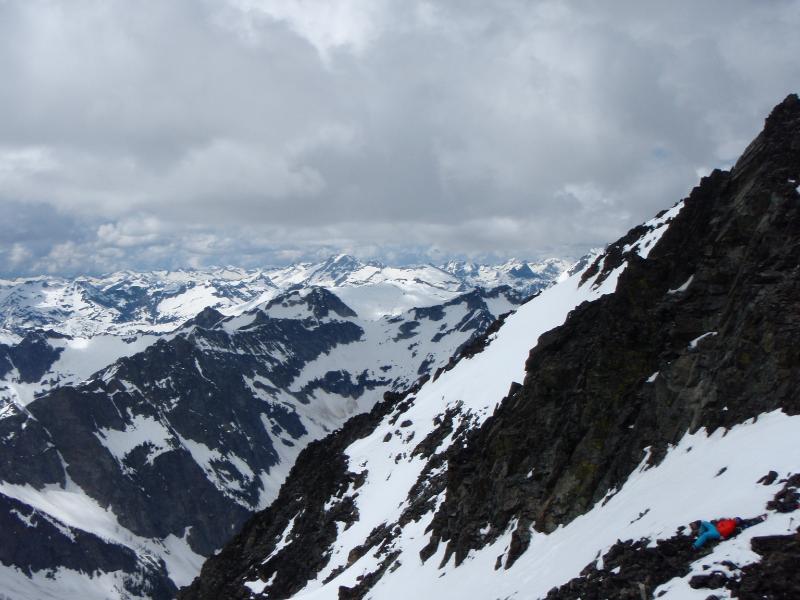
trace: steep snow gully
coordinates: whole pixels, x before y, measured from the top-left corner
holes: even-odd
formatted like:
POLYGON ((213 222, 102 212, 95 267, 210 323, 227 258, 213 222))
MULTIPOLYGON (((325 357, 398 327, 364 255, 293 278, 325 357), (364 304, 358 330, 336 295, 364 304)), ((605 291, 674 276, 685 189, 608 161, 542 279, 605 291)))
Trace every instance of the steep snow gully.
POLYGON ((199 578, 179 593, 182 599, 253 598, 350 599, 438 598, 481 599, 510 598, 799 598, 800 590, 794 565, 798 557, 798 472, 800 468, 800 346, 800 192, 800 100, 793 94, 773 110, 764 128, 731 171, 713 171, 687 198, 607 248, 605 252, 520 308, 492 333, 489 345, 401 395, 388 393, 381 404, 302 452, 273 505, 252 518, 224 549, 206 562, 199 578), (688 524, 696 519, 762 515, 767 519, 737 536, 693 554, 688 524))

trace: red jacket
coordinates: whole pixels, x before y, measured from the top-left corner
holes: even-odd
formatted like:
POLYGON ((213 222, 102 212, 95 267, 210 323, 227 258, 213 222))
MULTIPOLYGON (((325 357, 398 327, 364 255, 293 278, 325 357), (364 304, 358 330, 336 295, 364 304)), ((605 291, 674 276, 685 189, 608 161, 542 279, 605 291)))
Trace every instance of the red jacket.
POLYGON ((724 539, 726 539, 732 535, 735 531, 737 526, 737 522, 733 519, 725 518, 717 521, 715 525, 720 535, 724 539))

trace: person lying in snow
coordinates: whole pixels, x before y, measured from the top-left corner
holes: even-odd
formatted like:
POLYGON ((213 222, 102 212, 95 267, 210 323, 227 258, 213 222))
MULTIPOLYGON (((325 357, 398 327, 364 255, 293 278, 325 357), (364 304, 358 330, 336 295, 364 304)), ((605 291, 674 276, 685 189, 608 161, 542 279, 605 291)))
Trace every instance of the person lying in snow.
POLYGON ((763 515, 752 519, 743 519, 739 517, 731 518, 724 518, 709 522, 700 520, 698 536, 693 545, 694 550, 699 549, 709 541, 712 540, 727 539, 741 532, 742 530, 757 524, 765 520, 767 515, 763 515))

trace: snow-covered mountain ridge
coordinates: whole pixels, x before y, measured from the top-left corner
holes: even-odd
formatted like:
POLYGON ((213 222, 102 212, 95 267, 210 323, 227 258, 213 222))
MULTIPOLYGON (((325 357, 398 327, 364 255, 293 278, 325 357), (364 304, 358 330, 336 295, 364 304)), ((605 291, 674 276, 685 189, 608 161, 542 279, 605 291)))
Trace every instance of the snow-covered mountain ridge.
MULTIPOLYGON (((16 598, 169 598, 196 575, 203 558, 218 548, 254 510, 265 507, 273 498, 298 452, 310 441, 331 432, 351 415, 370 410, 387 390, 403 389, 423 375, 446 365, 453 354, 486 331, 499 315, 510 312, 521 302, 519 294, 508 288, 476 289, 441 303, 381 317, 362 317, 326 287, 308 287, 285 292, 258 306, 226 316, 210 306, 172 332, 157 337, 129 353, 80 383, 57 382, 51 391, 33 399, 12 395, 0 409, 0 521, 5 534, 0 540, 0 587, 16 598)), ((73 347, 54 358, 51 344, 74 344, 75 340, 51 333, 44 341, 31 334, 9 350, 14 373, 35 379, 81 350, 73 347)), ((124 340, 118 336, 99 335, 87 341, 87 347, 107 339, 124 340)))
POLYGON ((0 343, 12 342, 34 329, 51 330, 63 335, 85 338, 104 333, 128 336, 136 334, 169 332, 208 306, 229 315, 249 310, 287 291, 315 287, 333 289, 362 316, 399 314, 409 309, 439 304, 477 287, 488 289, 507 285, 526 297, 546 287, 571 265, 567 260, 550 259, 537 263, 514 260, 495 266, 452 262, 440 268, 429 265, 406 267, 390 267, 375 262, 363 263, 348 255, 336 255, 318 263, 300 263, 286 267, 248 270, 233 268, 190 271, 121 272, 102 277, 80 277, 73 279, 43 276, 0 281, 0 343))
POLYGON ((221 552, 207 561, 199 578, 179 596, 184 599, 249 598, 359 599, 510 598, 795 598, 800 594, 796 577, 800 462, 800 361, 796 341, 800 332, 800 192, 800 99, 793 94, 774 110, 762 131, 731 171, 714 171, 684 200, 649 223, 632 230, 581 271, 543 292, 508 318, 484 350, 401 396, 393 396, 300 454, 275 503, 250 520, 221 552), (687 526, 691 521, 726 516, 754 517, 764 512, 767 519, 737 536, 693 553, 687 526))
POLYGON ((231 317, 264 307, 289 292, 320 288, 331 290, 362 319, 376 322, 388 315, 402 317, 408 310, 441 305, 480 287, 487 290, 508 285, 521 300, 551 284, 569 265, 556 258, 537 263, 510 262, 496 266, 472 266, 474 274, 460 274, 429 265, 399 268, 361 262, 350 256, 337 255, 319 263, 303 263, 275 269, 249 270, 230 268, 201 271, 154 272, 142 273, 122 272, 103 277, 81 277, 74 279, 42 277, 0 281, 0 407, 7 402, 28 403, 39 394, 59 386, 77 384, 118 359, 140 352, 208 307, 231 317))

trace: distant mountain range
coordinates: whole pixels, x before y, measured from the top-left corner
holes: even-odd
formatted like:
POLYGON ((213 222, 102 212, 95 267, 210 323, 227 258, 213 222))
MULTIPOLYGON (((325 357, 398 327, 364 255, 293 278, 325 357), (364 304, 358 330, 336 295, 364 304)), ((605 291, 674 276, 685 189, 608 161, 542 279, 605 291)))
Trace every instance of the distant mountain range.
POLYGON ((225 314, 237 314, 265 303, 286 291, 314 287, 332 288, 362 316, 380 316, 444 302, 460 294, 478 287, 490 289, 506 285, 524 296, 532 295, 553 281, 572 264, 562 259, 550 259, 536 263, 513 260, 494 266, 454 261, 440 267, 431 266, 391 267, 375 262, 363 263, 349 255, 336 255, 318 263, 301 263, 281 268, 245 270, 231 267, 207 270, 136 272, 125 271, 99 277, 79 277, 71 279, 43 276, 0 281, 0 342, 16 341, 34 329, 50 330, 73 337, 90 337, 103 333, 123 335, 168 332, 209 306, 225 314), (366 286, 372 290, 368 295, 354 290, 366 286))
POLYGON ((371 410, 388 392, 393 394, 438 371, 487 332, 495 322, 560 276, 568 264, 554 259, 538 265, 515 262, 493 268, 462 264, 397 268, 362 263, 341 254, 321 263, 258 271, 223 269, 202 272, 120 273, 100 278, 31 278, 0 283, 3 331, 0 341, 0 527, 0 589, 20 598, 106 598, 110 588, 120 598, 169 598, 198 573, 200 566, 255 511, 270 504, 302 447, 340 427, 351 416, 371 410))
POLYGON ((26 404, 37 394, 57 386, 80 382, 119 358, 140 352, 208 307, 230 317, 269 306, 288 293, 319 288, 331 290, 366 322, 401 315, 409 310, 443 304, 477 288, 489 290, 507 286, 516 303, 548 286, 571 265, 567 260, 551 259, 536 263, 514 260, 494 266, 453 261, 443 266, 388 267, 375 262, 363 263, 348 255, 336 255, 318 263, 302 263, 274 269, 248 270, 228 267, 203 271, 118 272, 107 276, 68 279, 44 276, 0 281, 0 403, 13 397, 26 404))

